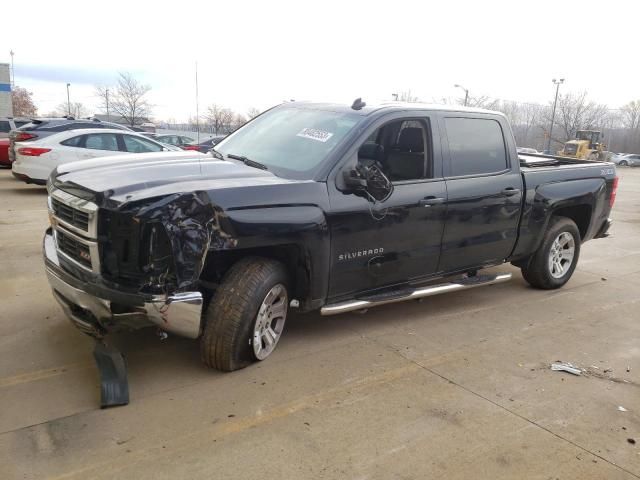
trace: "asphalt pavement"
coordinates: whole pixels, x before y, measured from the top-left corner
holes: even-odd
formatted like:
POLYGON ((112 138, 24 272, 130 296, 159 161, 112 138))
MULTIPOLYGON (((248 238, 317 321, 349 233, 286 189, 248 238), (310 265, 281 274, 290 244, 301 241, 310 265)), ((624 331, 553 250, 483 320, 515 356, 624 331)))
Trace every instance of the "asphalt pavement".
POLYGON ((64 316, 49 291, 41 258, 41 239, 48 222, 45 188, 21 184, 6 170, 0 170, 0 479, 85 479, 89 478, 182 479, 629 479, 640 478, 640 169, 619 169, 620 182, 611 237, 586 243, 573 279, 561 290, 541 291, 530 288, 510 264, 493 270, 514 273, 512 282, 377 308, 364 313, 326 317, 313 314, 291 317, 278 349, 268 360, 231 374, 209 370, 200 362, 197 342, 172 336, 162 342, 152 329, 117 336, 115 340, 128 359, 131 404, 100 411, 98 375, 93 361, 91 340, 76 330, 64 316), (587 371, 581 376, 549 370, 554 361, 568 361, 587 371))

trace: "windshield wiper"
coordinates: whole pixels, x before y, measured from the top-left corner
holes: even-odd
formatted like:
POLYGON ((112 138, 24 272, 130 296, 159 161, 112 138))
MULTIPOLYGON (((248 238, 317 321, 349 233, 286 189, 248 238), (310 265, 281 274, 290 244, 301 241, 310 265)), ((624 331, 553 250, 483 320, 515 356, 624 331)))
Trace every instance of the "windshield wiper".
POLYGON ((215 159, 224 160, 224 158, 222 154, 215 150, 216 149, 212 147, 209 151, 215 159))
POLYGON ((264 170, 268 170, 268 167, 260 162, 254 161, 250 159, 245 156, 232 154, 227 154, 227 157, 233 159, 237 160, 242 161, 245 165, 264 170))

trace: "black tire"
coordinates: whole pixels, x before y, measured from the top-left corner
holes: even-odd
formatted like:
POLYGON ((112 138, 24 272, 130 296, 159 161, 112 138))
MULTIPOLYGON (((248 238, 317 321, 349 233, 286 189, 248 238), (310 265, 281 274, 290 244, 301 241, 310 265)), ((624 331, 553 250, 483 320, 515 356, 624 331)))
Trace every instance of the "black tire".
POLYGON ((580 233, 575 223, 571 219, 559 216, 551 218, 549 226, 541 244, 537 251, 532 255, 526 265, 520 268, 524 278, 531 286, 541 289, 556 289, 562 287, 571 277, 576 267, 579 258, 581 238, 580 233), (553 272, 550 263, 550 259, 554 242, 564 233, 570 234, 573 239, 573 257, 571 263, 566 265, 566 271, 562 272, 562 275, 558 276, 561 272, 553 272))
POLYGON ((628 166, 628 162, 626 161, 621 161, 620 163, 619 161, 619 166, 628 166))
POLYGON ((234 371, 245 367, 258 360, 255 354, 252 344, 253 331, 256 324, 258 311, 268 293, 277 285, 283 285, 285 292, 285 302, 287 301, 288 279, 284 266, 279 262, 259 257, 247 257, 234 264, 226 274, 221 284, 216 291, 204 314, 205 325, 203 334, 200 339, 201 358, 206 365, 222 371, 234 371))

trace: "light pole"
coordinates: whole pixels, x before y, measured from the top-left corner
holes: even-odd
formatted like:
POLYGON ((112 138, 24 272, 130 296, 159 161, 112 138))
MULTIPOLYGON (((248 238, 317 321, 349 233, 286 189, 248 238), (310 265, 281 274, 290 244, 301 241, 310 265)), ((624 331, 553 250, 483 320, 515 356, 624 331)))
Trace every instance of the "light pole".
POLYGON ((552 81, 556 87, 555 98, 552 111, 551 123, 549 131, 549 135, 547 145, 546 153, 549 154, 551 153, 551 137, 553 129, 556 109, 559 90, 559 86, 564 83, 565 79, 563 78, 558 80, 554 78, 552 81))
POLYGON ((11 62, 11 85, 12 89, 15 89, 15 80, 14 61, 14 51, 12 50, 10 50, 11 62))
POLYGON ((110 122, 109 102, 109 89, 107 88, 105 89, 106 105, 107 121, 110 122))
POLYGON ((469 92, 470 91, 461 85, 455 83, 454 88, 459 88, 463 90, 464 90, 465 93, 464 106, 467 106, 468 102, 469 92))
POLYGON ((68 116, 71 116, 71 112, 70 97, 69 91, 70 83, 67 83, 66 85, 67 89, 68 105, 68 116))

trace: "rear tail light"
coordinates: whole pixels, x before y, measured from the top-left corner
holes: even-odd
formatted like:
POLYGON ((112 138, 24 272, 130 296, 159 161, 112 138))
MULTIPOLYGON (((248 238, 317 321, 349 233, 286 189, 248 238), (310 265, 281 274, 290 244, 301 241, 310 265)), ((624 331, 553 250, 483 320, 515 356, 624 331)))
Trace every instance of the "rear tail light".
POLYGON ((619 178, 615 177, 613 181, 611 194, 609 199, 609 203, 610 207, 613 207, 616 198, 619 180, 619 178))
POLYGON ((181 149, 188 150, 194 151, 199 149, 199 147, 195 145, 183 145, 181 149))
POLYGON ((37 135, 25 132, 18 132, 16 135, 14 140, 17 142, 20 141, 24 141, 33 139, 37 138, 37 135))
POLYGON ((21 155, 26 156, 39 156, 52 150, 48 148, 32 147, 24 147, 18 149, 18 153, 21 155))

